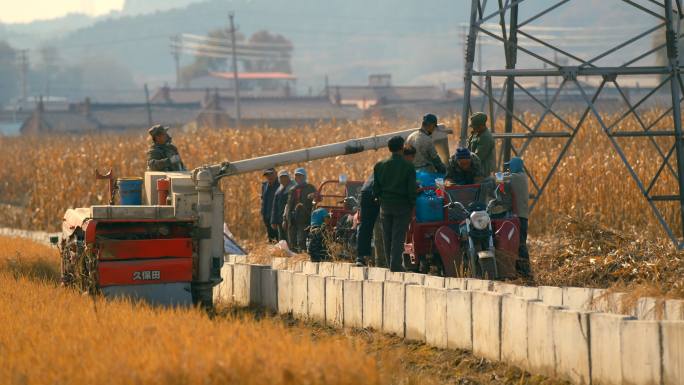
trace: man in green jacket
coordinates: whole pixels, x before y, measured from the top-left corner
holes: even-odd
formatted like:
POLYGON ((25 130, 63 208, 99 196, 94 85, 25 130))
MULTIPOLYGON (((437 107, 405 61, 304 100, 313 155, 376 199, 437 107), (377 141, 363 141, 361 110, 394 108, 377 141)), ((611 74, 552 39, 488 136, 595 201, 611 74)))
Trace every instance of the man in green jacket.
POLYGON ((383 231, 385 257, 390 261, 390 271, 403 271, 402 259, 406 234, 417 196, 416 172, 412 163, 406 160, 403 155, 404 139, 400 136, 394 136, 388 142, 388 148, 392 155, 388 158, 377 163, 374 168, 374 179, 373 190, 380 202, 380 213, 383 231))
POLYGON ((487 115, 481 112, 475 112, 470 119, 470 126, 472 130, 471 134, 467 141, 467 148, 479 158, 481 162, 483 176, 490 176, 496 167, 495 152, 495 142, 490 130, 486 127, 487 115))

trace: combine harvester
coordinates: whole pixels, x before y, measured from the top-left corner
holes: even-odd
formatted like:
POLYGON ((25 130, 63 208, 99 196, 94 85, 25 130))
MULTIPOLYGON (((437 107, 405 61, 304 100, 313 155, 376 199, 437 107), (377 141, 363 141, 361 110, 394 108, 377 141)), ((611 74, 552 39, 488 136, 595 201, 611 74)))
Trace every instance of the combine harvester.
MULTIPOLYGON (((325 145, 233 162, 202 166, 188 172, 146 172, 144 178, 144 191, 141 205, 102 205, 71 209, 65 213, 59 245, 62 261, 62 278, 65 285, 73 285, 91 292, 100 292, 108 297, 123 296, 144 299, 154 304, 170 305, 201 304, 209 307, 212 303, 212 288, 221 282, 220 272, 224 258, 224 195, 218 183, 222 178, 275 167, 372 150, 384 149, 389 138, 395 135, 406 137, 416 129, 411 129, 393 133, 325 145)), ((451 132, 442 126, 433 135, 440 157, 446 161, 449 155, 448 136, 451 132)), ((110 181, 110 193, 114 186, 110 181)))

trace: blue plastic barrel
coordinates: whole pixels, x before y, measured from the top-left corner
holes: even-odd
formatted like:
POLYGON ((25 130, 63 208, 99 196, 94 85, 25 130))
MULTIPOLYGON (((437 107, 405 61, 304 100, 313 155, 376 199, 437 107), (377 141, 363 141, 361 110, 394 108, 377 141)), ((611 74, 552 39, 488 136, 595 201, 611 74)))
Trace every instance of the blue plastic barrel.
POLYGON ((435 178, 444 178, 446 174, 438 173, 433 173, 425 171, 420 170, 416 172, 416 176, 417 182, 420 187, 435 187, 435 178))
POLYGON ((119 178, 117 181, 121 205, 142 205, 142 190, 143 182, 142 178, 119 178))
POLYGON ((428 190, 419 194, 416 201, 416 221, 420 223, 425 222, 433 222, 442 221, 444 217, 443 198, 436 195, 434 191, 428 190))

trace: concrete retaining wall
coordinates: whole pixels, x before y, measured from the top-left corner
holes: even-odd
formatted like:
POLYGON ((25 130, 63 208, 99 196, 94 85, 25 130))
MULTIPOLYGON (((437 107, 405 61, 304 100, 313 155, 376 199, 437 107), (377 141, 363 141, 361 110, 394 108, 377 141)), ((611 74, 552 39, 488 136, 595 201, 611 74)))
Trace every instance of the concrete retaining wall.
POLYGON ((642 298, 630 309, 624 309, 622 302, 623 293, 607 293, 603 290, 566 287, 528 287, 493 281, 462 278, 442 278, 410 273, 393 273, 381 268, 369 268, 326 262, 293 264, 278 258, 275 267, 227 262, 221 269, 223 280, 214 290, 216 301, 231 302, 243 306, 258 305, 275 312, 292 313, 294 317, 322 322, 334 327, 358 327, 371 328, 441 348, 472 350, 477 355, 491 360, 508 362, 531 372, 564 379, 576 384, 684 384, 684 302, 677 300, 660 301, 652 298, 642 298), (614 313, 634 313, 642 319, 614 313))
POLYGON ((426 298, 425 287, 420 285, 409 285, 406 287, 405 314, 405 339, 411 341, 425 341, 426 298))
POLYGON ((327 325, 338 327, 342 327, 344 320, 344 279, 335 277, 325 277, 325 320, 327 325))
POLYGON ((379 281, 367 280, 363 282, 363 328, 371 328, 377 330, 383 330, 383 295, 384 281, 379 281))
POLYGON ((343 285, 343 325, 346 327, 363 327, 363 280, 353 280, 344 280, 343 285))
POLYGON ((473 351, 476 355, 497 361, 501 359, 501 313, 502 295, 497 293, 474 291, 472 294, 472 327, 473 351))

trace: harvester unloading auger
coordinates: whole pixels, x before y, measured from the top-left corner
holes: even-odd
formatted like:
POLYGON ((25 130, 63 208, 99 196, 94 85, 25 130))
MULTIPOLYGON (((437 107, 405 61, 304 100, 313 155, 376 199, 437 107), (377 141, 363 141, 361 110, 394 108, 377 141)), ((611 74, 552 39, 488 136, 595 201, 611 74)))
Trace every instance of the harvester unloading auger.
MULTIPOLYGON (((406 137, 416 129, 402 131, 243 160, 199 167, 189 172, 146 172, 144 179, 143 205, 99 205, 86 208, 69 209, 64 215, 60 247, 62 258, 62 277, 65 284, 74 285, 92 292, 100 292, 109 297, 124 296, 143 299, 156 304, 183 304, 198 303, 211 306, 213 287, 222 281, 220 273, 224 258, 224 195, 218 183, 221 178, 275 167, 385 148, 389 138, 395 135, 406 137)), ((441 125, 432 135, 440 157, 447 163, 449 154, 448 135, 452 132, 441 125)))

